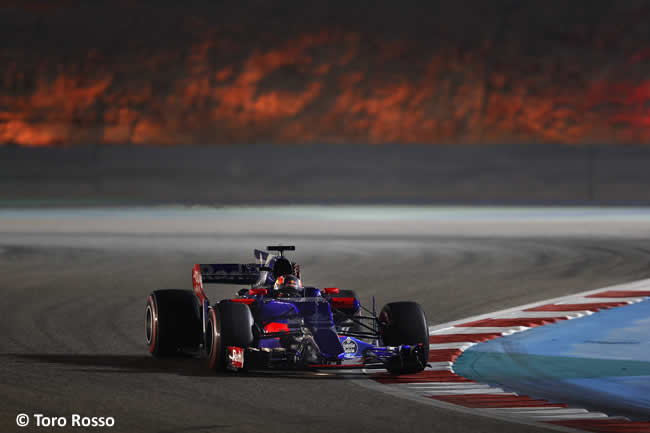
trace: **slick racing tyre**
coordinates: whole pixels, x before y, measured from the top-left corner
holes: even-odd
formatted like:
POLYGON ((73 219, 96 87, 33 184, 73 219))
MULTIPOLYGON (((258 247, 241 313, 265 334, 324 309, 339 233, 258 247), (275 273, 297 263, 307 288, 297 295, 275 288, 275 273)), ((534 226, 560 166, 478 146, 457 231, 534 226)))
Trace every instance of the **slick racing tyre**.
POLYGON ((206 351, 209 368, 215 371, 220 371, 225 369, 227 365, 227 347, 232 346, 238 347, 243 349, 252 346, 254 339, 253 330, 254 324, 253 317, 249 307, 244 304, 232 302, 222 302, 217 305, 209 309, 206 330, 206 351))
POLYGON ((206 325, 206 340, 205 351, 207 355, 208 365, 211 370, 219 371, 223 369, 225 365, 226 350, 223 344, 221 321, 218 307, 216 308, 209 308, 208 313, 208 317, 206 325))
POLYGON ((428 327, 425 315, 420 305, 414 302, 394 302, 384 306, 379 315, 381 337, 384 345, 396 347, 406 345, 414 347, 407 353, 401 353, 394 363, 388 365, 387 367, 391 373, 398 374, 414 373, 423 370, 427 364, 429 351, 429 338, 428 327))
POLYGON ((156 357, 172 356, 184 352, 196 351, 200 343, 202 330, 198 304, 193 291, 187 290, 168 289, 166 290, 156 290, 150 294, 145 309, 145 339, 150 353, 156 357))

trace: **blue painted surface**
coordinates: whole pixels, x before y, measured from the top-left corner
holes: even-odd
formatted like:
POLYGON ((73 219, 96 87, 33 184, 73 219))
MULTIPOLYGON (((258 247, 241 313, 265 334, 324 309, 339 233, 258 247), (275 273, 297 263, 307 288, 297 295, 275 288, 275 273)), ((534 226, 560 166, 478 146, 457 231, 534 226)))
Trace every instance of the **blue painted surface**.
POLYGON ((457 373, 474 380, 485 382, 556 401, 563 401, 589 408, 618 413, 640 419, 650 419, 650 301, 607 310, 578 320, 564 321, 493 340, 470 347, 455 363, 454 368, 457 373))

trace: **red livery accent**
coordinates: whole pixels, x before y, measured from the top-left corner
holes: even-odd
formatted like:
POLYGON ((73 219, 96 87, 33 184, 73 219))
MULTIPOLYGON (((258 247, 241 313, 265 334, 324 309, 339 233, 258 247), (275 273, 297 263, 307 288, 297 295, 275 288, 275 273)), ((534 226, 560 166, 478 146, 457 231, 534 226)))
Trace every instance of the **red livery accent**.
POLYGON ((598 303, 569 304, 548 304, 537 307, 531 308, 523 310, 527 312, 544 311, 579 311, 583 310, 598 311, 601 309, 606 309, 620 306, 627 305, 627 302, 602 302, 598 303))
POLYGON ((354 306, 354 302, 355 298, 353 297, 338 297, 336 298, 331 298, 331 302, 335 308, 350 308, 354 306))
POLYGON ((650 296, 650 291, 617 291, 607 291, 599 293, 586 296, 588 298, 608 298, 629 297, 646 297, 650 296))
POLYGON ((250 289, 249 292, 250 294, 255 295, 267 295, 268 292, 267 289, 263 288, 257 288, 255 289, 250 289))
POLYGON ((202 277, 199 264, 195 264, 192 271, 193 289, 202 306, 207 297, 204 292, 203 288, 202 277))
POLYGON ((289 327, 286 323, 272 322, 264 326, 264 330, 268 333, 283 332, 287 332, 289 331, 289 327))
POLYGON ((325 293, 332 294, 338 294, 339 292, 339 288, 324 288, 322 289, 325 293))
POLYGON ((242 304, 250 305, 255 302, 255 299, 249 298, 234 298, 230 299, 231 302, 244 303, 242 304))
POLYGON ((502 333, 478 333, 474 334, 451 334, 431 335, 429 338, 429 342, 432 344, 444 343, 461 342, 481 342, 500 337, 502 336, 502 333))
POLYGON ((229 367, 236 368, 234 369, 239 369, 243 368, 244 364, 244 349, 242 348, 232 346, 228 346, 227 349, 229 353, 228 357, 228 361, 229 367))

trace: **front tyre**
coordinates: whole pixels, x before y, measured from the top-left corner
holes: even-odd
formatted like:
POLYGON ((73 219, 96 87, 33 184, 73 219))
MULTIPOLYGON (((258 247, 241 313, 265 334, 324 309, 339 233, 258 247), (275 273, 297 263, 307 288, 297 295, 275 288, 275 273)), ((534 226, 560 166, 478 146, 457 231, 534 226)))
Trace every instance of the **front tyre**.
POLYGON ((248 306, 240 303, 230 302, 222 302, 209 309, 206 327, 206 349, 208 366, 211 370, 218 371, 224 370, 227 366, 227 348, 230 346, 238 347, 244 349, 251 346, 254 340, 254 336, 253 332, 254 322, 252 314, 248 306))
POLYGON ((409 353, 402 353, 392 362, 387 365, 387 369, 394 374, 404 374, 415 373, 423 370, 427 364, 429 351, 429 337, 427 321, 424 312, 419 304, 414 302, 394 302, 384 306, 379 315, 381 337, 384 345, 397 347, 407 345, 412 347, 409 353))
POLYGON ((208 366, 212 371, 220 371, 224 369, 225 365, 225 359, 226 355, 221 330, 221 322, 218 308, 209 308, 208 313, 208 319, 206 325, 206 345, 205 349, 207 354, 208 366))

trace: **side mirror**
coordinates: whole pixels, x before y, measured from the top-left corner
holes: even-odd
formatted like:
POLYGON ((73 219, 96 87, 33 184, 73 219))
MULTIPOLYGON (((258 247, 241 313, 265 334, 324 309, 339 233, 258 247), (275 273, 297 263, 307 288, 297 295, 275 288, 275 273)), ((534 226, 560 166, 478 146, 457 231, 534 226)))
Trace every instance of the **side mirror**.
POLYGON ((322 289, 325 293, 330 294, 338 294, 339 292, 339 288, 324 288, 322 289))

